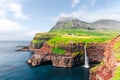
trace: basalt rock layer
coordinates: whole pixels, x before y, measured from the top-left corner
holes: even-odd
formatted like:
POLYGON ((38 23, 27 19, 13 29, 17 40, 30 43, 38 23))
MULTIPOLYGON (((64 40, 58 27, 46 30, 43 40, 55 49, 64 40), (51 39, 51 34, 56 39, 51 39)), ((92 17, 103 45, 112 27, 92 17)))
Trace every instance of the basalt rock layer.
MULTIPOLYGON (((41 65, 48 62, 51 62, 53 66, 60 67, 71 67, 79 65, 82 65, 84 61, 84 44, 82 43, 72 43, 68 44, 68 45, 67 49, 66 47, 61 47, 65 49, 63 50, 66 50, 66 54, 62 55, 55 54, 52 52, 52 48, 46 43, 44 43, 43 47, 39 49, 35 49, 34 51, 34 55, 29 59, 28 59, 27 63, 33 66, 41 65), (75 52, 80 52, 77 54, 75 54, 75 52)), ((90 64, 91 63, 98 62, 98 63, 102 61, 103 57, 103 54, 105 50, 105 44, 108 44, 106 43, 88 43, 87 46, 87 52, 90 64)))

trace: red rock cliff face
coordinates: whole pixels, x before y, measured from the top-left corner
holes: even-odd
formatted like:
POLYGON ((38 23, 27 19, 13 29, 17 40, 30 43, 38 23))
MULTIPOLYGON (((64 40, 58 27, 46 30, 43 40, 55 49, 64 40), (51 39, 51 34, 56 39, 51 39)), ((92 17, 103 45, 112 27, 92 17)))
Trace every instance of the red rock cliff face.
MULTIPOLYGON (((87 43, 87 47, 86 50, 87 48, 87 53, 89 60, 90 63, 99 62, 101 62, 104 56, 105 48, 107 44, 108 43, 87 43)), ((81 55, 82 53, 84 57, 84 45, 86 44, 82 43, 72 43, 68 44, 65 48, 64 46, 63 48, 70 53, 76 52, 76 51, 81 53, 81 55)), ((84 62, 84 59, 83 60, 84 62)))
POLYGON ((107 43, 89 43, 87 47, 87 52, 89 60, 90 63, 95 62, 101 62, 104 56, 105 49, 105 45, 106 47, 107 43))
MULTIPOLYGON (((86 44, 82 43, 72 43, 68 45, 66 46, 68 47, 61 47, 66 50, 66 54, 62 55, 56 55, 53 53, 52 52, 52 48, 46 43, 45 42, 43 47, 39 49, 35 49, 34 51, 34 55, 29 59, 28 60, 27 62, 33 66, 41 65, 42 64, 46 62, 51 61, 53 66, 60 67, 71 67, 79 65, 83 65, 82 64, 84 61, 84 45, 86 44), (75 54, 75 52, 79 52, 79 54, 75 54)), ((105 47, 106 43, 88 43, 87 46, 87 53, 89 58, 89 62, 92 63, 97 62, 101 62, 103 58, 104 55, 103 54, 105 50, 105 47)))
POLYGON ((101 65, 101 66, 97 68, 95 72, 91 72, 90 70, 90 80, 110 80, 111 76, 112 77, 114 69, 115 69, 115 65, 116 61, 114 56, 113 53, 113 48, 116 42, 120 40, 120 36, 118 36, 111 41, 109 43, 106 47, 106 49, 104 53, 105 58, 104 56, 103 61, 103 65, 101 65))

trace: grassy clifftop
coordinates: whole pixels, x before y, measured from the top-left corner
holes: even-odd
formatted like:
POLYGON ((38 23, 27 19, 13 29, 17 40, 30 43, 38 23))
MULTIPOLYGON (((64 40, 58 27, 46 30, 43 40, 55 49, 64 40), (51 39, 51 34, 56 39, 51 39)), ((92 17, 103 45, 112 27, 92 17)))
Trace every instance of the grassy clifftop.
POLYGON ((120 41, 118 41, 115 45, 113 51, 114 49, 114 55, 116 59, 117 63, 115 64, 117 64, 115 69, 114 72, 113 76, 111 80, 119 80, 120 78, 120 41))
POLYGON ((109 41, 113 38, 117 36, 119 34, 119 26, 118 28, 118 30, 111 30, 112 26, 116 27, 115 28, 120 25, 119 24, 120 22, 116 21, 108 20, 103 20, 97 21, 93 23, 87 23, 79 20, 77 19, 65 18, 63 19, 58 21, 55 25, 49 32, 43 33, 37 33, 32 41, 33 44, 38 44, 37 46, 44 43, 45 42, 46 42, 52 47, 59 47, 64 45, 64 46, 70 43, 97 43, 101 42, 101 43, 109 41))
POLYGON ((62 30, 56 30, 49 32, 52 33, 56 33, 59 35, 57 36, 56 36, 47 42, 52 45, 59 44, 57 45, 62 44, 67 44, 71 42, 79 43, 83 43, 81 42, 85 43, 89 43, 94 42, 92 43, 97 42, 106 42, 110 40, 119 34, 119 32, 106 31, 94 30, 79 29, 69 29, 65 30, 66 29, 62 30))
MULTIPOLYGON (((102 20, 95 22, 91 24, 89 23, 81 22, 78 20, 71 20, 65 21, 67 20, 63 20, 56 23, 56 24, 49 32, 45 33, 37 33, 32 41, 33 44, 40 44, 38 45, 45 43, 45 42, 49 44, 51 46, 52 50, 53 53, 57 54, 64 55, 66 51, 62 48, 61 49, 61 45, 62 47, 68 45, 70 43, 105 43, 110 41, 114 38, 120 34, 119 29, 120 31, 120 22, 116 21, 108 20, 102 20)), ((114 49, 114 55, 117 61, 120 62, 120 41, 119 41, 115 44, 114 49)), ((120 68, 120 64, 119 62, 119 66, 117 66, 114 72, 114 76, 113 76, 112 80, 114 80, 118 79, 120 74, 119 75, 120 68)), ((102 63, 97 66, 91 69, 94 73, 98 67, 104 64, 105 63, 101 62, 102 63)), ((77 52, 76 53, 77 55, 77 52)))
POLYGON ((106 42, 110 40, 119 34, 119 32, 105 31, 92 30, 80 29, 74 29, 70 30, 72 29, 69 29, 65 30, 57 30, 51 31, 47 33, 37 33, 34 38, 32 42, 35 43, 43 42, 45 41, 50 45, 53 47, 54 46, 65 45, 72 42, 75 43, 94 43, 99 42, 97 43, 102 42, 106 42))

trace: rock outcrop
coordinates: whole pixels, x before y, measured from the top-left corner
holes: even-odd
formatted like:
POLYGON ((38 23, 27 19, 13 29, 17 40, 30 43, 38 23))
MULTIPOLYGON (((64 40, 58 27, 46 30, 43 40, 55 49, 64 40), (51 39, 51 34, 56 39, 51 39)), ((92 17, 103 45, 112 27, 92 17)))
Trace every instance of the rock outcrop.
POLYGON ((97 62, 97 63, 101 62, 104 56, 104 54, 106 46, 108 43, 89 43, 87 47, 87 52, 89 60, 90 63, 94 63, 97 62))
POLYGON ((106 47, 106 49, 104 53, 103 64, 94 71, 96 72, 90 71, 90 80, 110 80, 110 79, 113 75, 114 70, 116 66, 115 63, 116 65, 116 60, 113 54, 114 54, 113 49, 114 46, 117 41, 120 41, 120 36, 118 36, 112 40, 106 47))
POLYGON ((39 49, 44 46, 42 45, 47 41, 54 37, 55 35, 56 37, 56 34, 48 33, 36 33, 34 37, 29 46, 30 49, 39 49))
POLYGON ((79 65, 82 60, 81 59, 82 56, 80 55, 60 55, 52 54, 50 46, 45 43, 43 47, 42 48, 38 50, 34 50, 34 54, 35 53, 30 59, 28 59, 27 63, 32 65, 33 66, 41 65, 48 62, 52 62, 52 65, 58 67, 72 67, 78 65, 79 65))
MULTIPOLYGON (((80 65, 84 62, 84 44, 82 43, 72 43, 68 44, 68 47, 61 47, 64 48, 67 52, 69 54, 61 55, 60 55, 52 53, 52 48, 46 43, 44 43, 43 47, 40 49, 35 49, 34 51, 34 55, 29 59, 28 59, 27 63, 33 66, 41 65, 48 62, 51 62, 53 66, 60 67, 71 67, 75 66, 80 65), (77 53, 79 54, 74 54, 77 53)), ((87 53, 89 58, 89 62, 91 63, 98 62, 98 63, 102 61, 103 57, 103 55, 105 47, 105 43, 103 44, 102 42, 101 44, 95 43, 89 43, 87 47, 87 53)))
POLYGON ((73 56, 69 56, 65 55, 67 56, 57 55, 53 55, 51 59, 52 63, 53 66, 60 67, 71 67, 75 66, 80 65, 81 61, 82 63, 81 57, 83 56, 79 55, 73 56))

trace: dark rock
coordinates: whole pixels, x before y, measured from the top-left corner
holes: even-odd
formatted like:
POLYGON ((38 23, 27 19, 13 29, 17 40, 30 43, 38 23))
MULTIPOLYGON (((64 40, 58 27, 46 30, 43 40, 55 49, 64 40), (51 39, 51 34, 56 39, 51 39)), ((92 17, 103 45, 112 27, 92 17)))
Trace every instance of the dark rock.
MULTIPOLYGON (((84 62, 84 43, 72 43, 68 44, 68 47, 61 47, 66 50, 69 54, 66 53, 65 55, 58 55, 52 54, 52 50, 50 46, 46 43, 44 43, 44 45, 41 49, 35 50, 34 51, 35 54, 30 58, 27 62, 33 66, 42 65, 44 63, 48 62, 48 61, 52 62, 52 65, 58 67, 71 67, 75 66, 80 65, 84 62), (75 52, 79 52, 81 54, 76 55, 72 55, 76 53, 75 52)), ((105 44, 101 43, 102 44, 94 43, 89 43, 87 47, 87 52, 89 60, 89 63, 94 63, 94 62, 98 63, 101 62, 104 56, 103 54, 105 50, 105 45, 107 44, 103 43, 105 44)))

